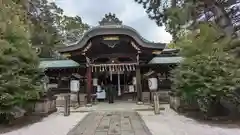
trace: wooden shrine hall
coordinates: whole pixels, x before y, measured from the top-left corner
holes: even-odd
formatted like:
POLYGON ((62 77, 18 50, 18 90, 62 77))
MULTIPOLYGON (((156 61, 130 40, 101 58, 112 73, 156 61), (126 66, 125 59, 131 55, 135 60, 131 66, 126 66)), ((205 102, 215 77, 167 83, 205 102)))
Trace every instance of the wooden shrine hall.
MULTIPOLYGON (((165 43, 157 43, 151 42, 143 38, 137 31, 130 27, 122 24, 122 22, 113 14, 109 13, 99 22, 99 26, 93 27, 84 34, 79 41, 74 44, 58 49, 58 51, 62 56, 67 57, 68 60, 56 60, 59 61, 66 61, 63 65, 56 67, 56 63, 54 67, 50 67, 45 71, 47 76, 52 77, 74 76, 79 79, 81 85, 80 90, 87 95, 87 103, 91 103, 92 99, 92 94, 98 93, 104 84, 104 79, 109 78, 114 86, 115 96, 114 98, 120 100, 131 99, 138 102, 143 100, 142 95, 143 91, 148 91, 144 82, 144 75, 153 70, 161 72, 161 69, 167 64, 164 72, 168 72, 177 62, 176 57, 180 60, 176 54, 177 50, 173 49, 165 49, 165 43), (171 62, 160 64, 156 62, 160 57, 172 61, 167 57, 176 58, 171 62)), ((104 96, 98 96, 104 99, 104 96)), ((67 81, 68 85, 69 81, 67 81)))

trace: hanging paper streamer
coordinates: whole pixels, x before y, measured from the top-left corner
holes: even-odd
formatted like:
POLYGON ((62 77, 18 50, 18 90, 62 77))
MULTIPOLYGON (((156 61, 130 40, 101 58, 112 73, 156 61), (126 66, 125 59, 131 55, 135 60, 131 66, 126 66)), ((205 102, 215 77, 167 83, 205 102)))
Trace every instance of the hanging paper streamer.
POLYGON ((136 69, 136 67, 137 63, 122 63, 120 64, 94 64, 90 65, 92 66, 92 72, 103 72, 107 71, 111 72, 128 71, 135 71, 136 69))

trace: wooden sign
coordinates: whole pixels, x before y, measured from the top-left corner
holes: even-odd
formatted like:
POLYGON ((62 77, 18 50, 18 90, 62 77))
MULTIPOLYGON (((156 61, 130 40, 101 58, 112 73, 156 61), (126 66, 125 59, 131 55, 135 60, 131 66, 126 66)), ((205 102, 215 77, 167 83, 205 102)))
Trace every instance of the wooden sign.
POLYGON ((110 37, 103 37, 103 40, 106 41, 114 41, 119 40, 119 37, 117 36, 114 36, 110 37))
POLYGON ((62 55, 65 57, 70 57, 72 55, 68 53, 66 53, 62 55))
POLYGON ((161 54, 161 51, 153 51, 152 54, 156 54, 157 55, 161 54))

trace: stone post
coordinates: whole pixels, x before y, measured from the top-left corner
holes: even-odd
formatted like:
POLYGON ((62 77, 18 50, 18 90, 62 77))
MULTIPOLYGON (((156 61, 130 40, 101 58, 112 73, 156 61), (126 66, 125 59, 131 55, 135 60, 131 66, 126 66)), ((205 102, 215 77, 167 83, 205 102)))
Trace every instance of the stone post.
POLYGON ((160 114, 160 110, 159 101, 159 97, 157 93, 158 92, 154 92, 153 98, 154 100, 154 113, 156 114, 160 114))
POLYGON ((64 116, 69 116, 70 114, 70 94, 66 94, 65 96, 64 94, 64 116))

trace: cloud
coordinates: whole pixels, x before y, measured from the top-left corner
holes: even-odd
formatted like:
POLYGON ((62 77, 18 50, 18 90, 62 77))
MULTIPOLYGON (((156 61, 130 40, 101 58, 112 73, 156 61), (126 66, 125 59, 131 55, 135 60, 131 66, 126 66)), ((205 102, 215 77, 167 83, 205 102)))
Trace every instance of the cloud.
POLYGON ((164 30, 164 27, 158 27, 153 20, 150 20, 145 12, 145 11, 142 6, 142 5, 135 3, 134 0, 55 0, 56 3, 63 9, 65 14, 71 16, 79 15, 82 19, 85 22, 89 24, 94 26, 98 25, 98 21, 99 21, 103 18, 105 14, 111 12, 111 13, 115 13, 118 18, 123 21, 124 24, 132 27, 138 31, 143 37, 150 41, 159 42, 166 42, 166 43, 170 42, 172 38, 171 35, 164 30))

